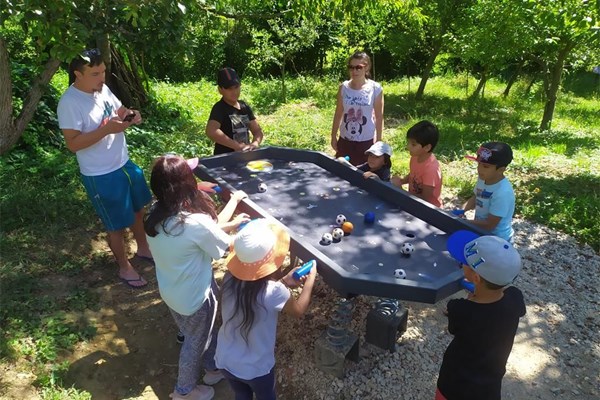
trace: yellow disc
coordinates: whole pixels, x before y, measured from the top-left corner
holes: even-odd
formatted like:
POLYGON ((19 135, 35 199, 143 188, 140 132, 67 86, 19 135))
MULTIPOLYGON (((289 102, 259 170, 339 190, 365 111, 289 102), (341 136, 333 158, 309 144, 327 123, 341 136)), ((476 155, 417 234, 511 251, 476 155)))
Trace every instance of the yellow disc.
POLYGON ((255 160, 247 163, 246 167, 251 171, 256 172, 268 172, 272 170, 273 169, 273 165, 269 162, 266 160, 255 160))

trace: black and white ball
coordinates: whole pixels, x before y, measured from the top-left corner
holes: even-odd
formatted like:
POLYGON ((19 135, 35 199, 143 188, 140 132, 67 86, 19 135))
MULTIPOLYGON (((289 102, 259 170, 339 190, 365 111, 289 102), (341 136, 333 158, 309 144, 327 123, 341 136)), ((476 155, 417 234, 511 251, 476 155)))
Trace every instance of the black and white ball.
POLYGON ((323 234, 321 239, 321 243, 327 245, 332 243, 333 239, 332 234, 328 233, 324 233, 326 234, 323 234))
POLYGON ((336 216, 336 223, 341 226, 343 224, 347 221, 346 215, 340 214, 336 216))
POLYGON ((394 274, 395 278, 400 279, 405 279, 406 277, 406 272, 402 269, 396 269, 394 272, 394 274))
POLYGON ((413 244, 407 242, 402 244, 400 249, 401 253, 405 255, 409 255, 414 252, 415 249, 413 244))
POLYGON ((338 240, 344 237, 344 233, 342 229, 340 228, 334 228, 332 232, 332 235, 333 239, 338 240))
POLYGON ((263 193, 267 191, 267 185, 264 183, 260 183, 258 186, 258 192, 263 193))

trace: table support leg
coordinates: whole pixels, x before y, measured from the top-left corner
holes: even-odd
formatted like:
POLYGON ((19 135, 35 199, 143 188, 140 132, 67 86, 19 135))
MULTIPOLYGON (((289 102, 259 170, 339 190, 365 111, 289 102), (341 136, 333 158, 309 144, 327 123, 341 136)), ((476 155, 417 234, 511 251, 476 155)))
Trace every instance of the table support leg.
POLYGON ((398 300, 392 299, 382 299, 380 298, 369 312, 366 319, 366 330, 365 341, 381 348, 394 352, 396 348, 396 342, 399 332, 400 336, 407 330, 408 310, 401 305, 398 300))
POLYGON ((346 358, 356 362, 359 360, 359 343, 358 336, 350 332, 348 329, 352 316, 352 312, 354 308, 354 301, 351 299, 341 299, 337 304, 337 308, 332 316, 331 321, 326 331, 317 340, 315 344, 315 360, 318 368, 339 378, 343 378, 344 374, 344 364, 346 358))

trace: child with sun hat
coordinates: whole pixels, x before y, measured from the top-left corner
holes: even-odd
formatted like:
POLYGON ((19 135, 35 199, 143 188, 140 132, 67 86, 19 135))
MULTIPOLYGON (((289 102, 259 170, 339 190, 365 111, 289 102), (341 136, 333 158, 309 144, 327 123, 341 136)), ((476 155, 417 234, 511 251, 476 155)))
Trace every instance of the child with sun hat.
POLYGON ((315 267, 299 282, 292 277, 293 270, 281 279, 281 266, 289 249, 290 238, 285 228, 276 222, 263 219, 257 219, 248 223, 235 237, 227 261, 228 272, 224 278, 221 303, 223 324, 219 330, 215 360, 234 392, 236 399, 252 399, 254 393, 258 399, 275 399, 275 346, 278 315, 281 311, 296 317, 301 317, 308 308, 316 275, 315 267), (294 287, 304 282, 304 288, 297 299, 292 296, 288 287, 294 287))

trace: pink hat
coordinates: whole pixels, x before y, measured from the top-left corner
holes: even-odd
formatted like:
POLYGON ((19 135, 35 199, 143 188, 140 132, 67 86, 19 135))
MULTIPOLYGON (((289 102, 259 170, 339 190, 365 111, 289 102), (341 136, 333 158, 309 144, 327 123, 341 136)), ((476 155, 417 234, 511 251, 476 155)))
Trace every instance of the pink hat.
POLYGON ((199 158, 197 157, 189 159, 186 160, 186 161, 191 170, 194 171, 196 167, 197 167, 199 162, 199 158))

